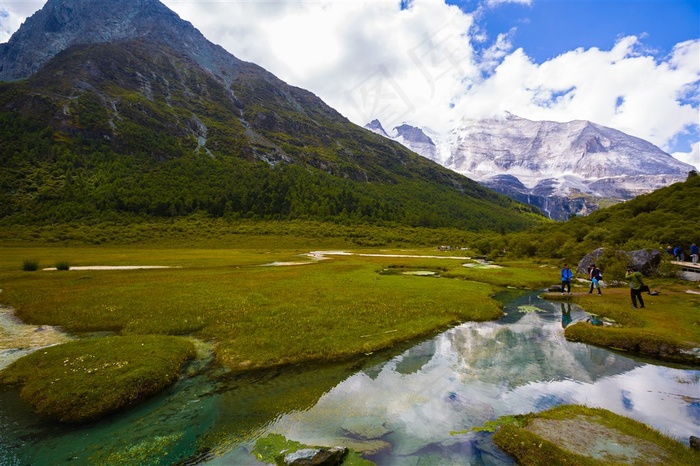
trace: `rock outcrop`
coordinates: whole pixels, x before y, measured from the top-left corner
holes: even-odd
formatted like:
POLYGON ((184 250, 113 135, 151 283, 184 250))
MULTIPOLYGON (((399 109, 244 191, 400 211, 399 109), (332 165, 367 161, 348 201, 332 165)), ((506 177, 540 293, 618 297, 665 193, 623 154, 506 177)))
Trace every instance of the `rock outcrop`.
MULTIPOLYGON (((632 251, 622 251, 627 257, 627 265, 635 268, 645 275, 651 275, 657 270, 660 263, 662 255, 660 251, 656 250, 649 250, 643 249, 632 251)), ((600 259, 605 254, 605 248, 598 248, 583 257, 578 263, 576 271, 579 274, 586 274, 590 265, 599 263, 600 259)))

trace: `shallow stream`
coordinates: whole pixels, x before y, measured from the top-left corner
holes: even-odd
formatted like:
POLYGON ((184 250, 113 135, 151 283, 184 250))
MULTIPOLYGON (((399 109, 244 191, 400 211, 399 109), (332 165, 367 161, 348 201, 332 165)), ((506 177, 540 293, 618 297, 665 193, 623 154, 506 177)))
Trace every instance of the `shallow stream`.
POLYGON ((700 371, 648 364, 610 351, 564 340, 563 325, 591 317, 575 305, 546 302, 531 294, 524 296, 501 295, 508 315, 497 322, 467 323, 393 353, 368 355, 360 362, 305 368, 292 368, 249 377, 213 381, 205 374, 184 379, 166 392, 135 409, 94 424, 74 428, 44 421, 29 413, 18 398, 16 390, 0 390, 0 465, 113 464, 149 464, 261 465, 250 453, 257 439, 273 433, 310 445, 344 445, 365 453, 365 457, 380 466, 514 464, 491 442, 491 434, 466 432, 471 428, 503 415, 541 411, 566 402, 601 407, 645 423, 670 436, 687 443, 690 435, 700 435, 700 371))

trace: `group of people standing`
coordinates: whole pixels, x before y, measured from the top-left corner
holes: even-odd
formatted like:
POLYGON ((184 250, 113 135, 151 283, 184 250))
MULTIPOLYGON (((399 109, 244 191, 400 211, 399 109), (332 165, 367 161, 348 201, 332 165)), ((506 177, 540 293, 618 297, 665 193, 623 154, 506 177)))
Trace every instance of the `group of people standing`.
MULTIPOLYGON (((596 288, 600 296, 601 292, 600 281, 602 281, 602 274, 599 268, 595 264, 591 264, 588 268, 589 279, 591 280, 589 294, 593 293, 594 288, 596 288)), ((569 264, 565 264, 563 269, 561 271, 561 289, 562 295, 566 293, 571 294, 571 282, 573 278, 573 273, 570 268, 569 264)))
MULTIPOLYGON (((685 262, 685 254, 682 247, 678 245, 672 248, 669 244, 666 251, 673 255, 674 259, 677 261, 685 262)), ((699 255, 699 249, 696 243, 692 243, 689 250, 692 263, 695 265, 698 263, 699 255)))
MULTIPOLYGON (((641 294, 644 291, 649 291, 648 287, 643 283, 642 274, 634 267, 629 267, 625 276, 630 284, 630 294, 633 308, 638 308, 638 302, 640 308, 645 308, 644 302, 641 294)), ((590 281, 589 295, 593 293, 594 289, 597 289, 598 295, 602 295, 600 284, 602 280, 602 272, 595 264, 591 264, 588 268, 588 273, 590 281)), ((569 264, 565 264, 561 271, 561 294, 564 295, 566 293, 571 294, 571 282, 573 278, 573 272, 570 268, 569 264)))

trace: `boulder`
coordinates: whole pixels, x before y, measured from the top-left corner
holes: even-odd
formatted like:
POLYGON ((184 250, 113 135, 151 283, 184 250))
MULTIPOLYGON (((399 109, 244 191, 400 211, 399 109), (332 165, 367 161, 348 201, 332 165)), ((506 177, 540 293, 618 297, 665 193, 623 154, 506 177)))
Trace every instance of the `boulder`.
POLYGON ((690 446, 693 450, 700 451, 700 438, 695 436, 690 436, 689 441, 690 446))
POLYGON ((356 439, 345 437, 339 437, 335 438, 325 438, 325 445, 329 447, 333 445, 342 445, 355 452, 359 453, 364 456, 372 456, 393 451, 392 450, 392 445, 385 441, 377 439, 369 440, 356 439))
POLYGON ((604 252, 604 248, 601 247, 589 253, 580 260, 577 266, 576 273, 581 274, 588 275, 588 267, 592 264, 597 263, 604 252))
MULTIPOLYGON (((662 255, 660 251, 656 250, 649 250, 643 249, 628 252, 622 251, 628 258, 628 265, 636 268, 645 275, 649 275, 656 271, 661 261, 662 255)), ((601 257, 605 253, 605 248, 598 248, 583 257, 577 266, 576 272, 580 274, 588 274, 588 267, 592 264, 598 264, 601 257)))
POLYGON ((638 250, 626 253, 629 259, 629 265, 634 267, 645 275, 649 275, 657 270, 660 263, 662 255, 660 251, 656 250, 638 250))
POLYGON ((338 466, 342 464, 349 451, 346 447, 334 447, 328 448, 322 447, 320 448, 310 448, 304 449, 285 455, 284 460, 284 464, 288 466, 338 466))

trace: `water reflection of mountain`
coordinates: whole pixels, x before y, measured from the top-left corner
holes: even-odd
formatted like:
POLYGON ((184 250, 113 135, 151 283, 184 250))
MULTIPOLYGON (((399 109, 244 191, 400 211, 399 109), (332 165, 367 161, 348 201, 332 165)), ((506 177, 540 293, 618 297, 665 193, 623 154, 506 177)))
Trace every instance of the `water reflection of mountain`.
MULTIPOLYGON (((680 395, 693 392, 693 387, 683 381, 684 374, 671 369, 648 366, 602 349, 565 341, 563 332, 561 303, 552 304, 525 297, 521 302, 507 303, 509 319, 485 323, 467 323, 411 348, 401 354, 363 369, 320 396, 317 403, 307 410, 290 412, 278 418, 265 429, 309 445, 348 445, 379 465, 438 464, 464 465, 471 464, 513 464, 492 443, 489 436, 471 433, 456 436, 449 433, 465 431, 503 415, 540 411, 563 403, 590 404, 628 415, 648 424, 664 428, 667 432, 687 437, 695 428, 689 416, 687 403, 680 395), (544 312, 517 312, 517 306, 528 304, 544 312)), ((564 311, 575 321, 589 317, 581 309, 564 305, 564 311)))
POLYGON ((516 323, 504 324, 500 322, 495 323, 465 324, 440 336, 438 345, 442 354, 456 353, 458 361, 456 371, 464 376, 495 384, 505 381, 512 387, 536 381, 550 381, 570 379, 585 382, 592 382, 602 378, 629 371, 641 365, 632 360, 602 349, 582 344, 569 342, 565 339, 561 325, 552 325, 552 320, 560 320, 560 315, 535 313, 520 314, 516 323))
MULTIPOLYGON (((507 389, 535 382, 567 380, 575 380, 579 382, 594 382, 602 378, 627 372, 641 365, 633 360, 606 350, 583 344, 570 342, 565 339, 562 318, 575 321, 587 318, 588 314, 576 305, 547 302, 531 294, 515 298, 511 295, 503 297, 511 300, 505 304, 506 316, 496 322, 478 323, 466 323, 412 348, 390 362, 395 372, 404 375, 410 375, 430 366, 432 360, 455 360, 452 369, 458 377, 494 384, 507 389), (532 306, 543 312, 519 312, 518 308, 525 305, 532 306)), ((366 374, 375 379, 385 365, 381 365, 363 370, 366 374)))
POLYGON ((434 458, 437 464, 508 464, 489 443, 479 444, 477 435, 449 436, 448 432, 480 425, 503 414, 544 410, 557 404, 576 402, 581 395, 578 388, 596 380, 629 371, 637 366, 635 362, 604 350, 565 341, 561 324, 561 312, 521 313, 511 322, 467 323, 420 344, 389 360, 364 370, 344 381, 319 399, 318 403, 306 413, 292 413, 279 419, 270 430, 309 444, 330 445, 351 442, 378 464, 418 464, 419 459, 434 458), (373 437, 368 431, 381 432, 373 437))
POLYGON ((396 364, 395 371, 401 374, 406 375, 417 372, 423 368, 434 356, 436 348, 436 340, 430 340, 416 346, 405 353, 400 361, 396 364))

